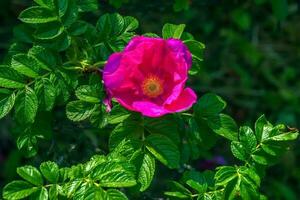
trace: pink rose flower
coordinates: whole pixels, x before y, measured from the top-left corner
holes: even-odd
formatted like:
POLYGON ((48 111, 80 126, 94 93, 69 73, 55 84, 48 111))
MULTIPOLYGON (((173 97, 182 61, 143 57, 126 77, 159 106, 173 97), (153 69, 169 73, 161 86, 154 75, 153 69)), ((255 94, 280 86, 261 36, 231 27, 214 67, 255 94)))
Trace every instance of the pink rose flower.
POLYGON ((122 52, 113 54, 109 57, 108 61, 103 70, 103 80, 109 97, 114 98, 123 106, 130 110, 142 113, 142 115, 150 117, 158 117, 169 113, 180 112, 188 109, 196 102, 197 97, 194 91, 189 88, 185 88, 185 84, 187 80, 188 72, 191 66, 192 62, 191 54, 182 41, 175 39, 150 38, 141 36, 138 36, 133 38, 122 52))

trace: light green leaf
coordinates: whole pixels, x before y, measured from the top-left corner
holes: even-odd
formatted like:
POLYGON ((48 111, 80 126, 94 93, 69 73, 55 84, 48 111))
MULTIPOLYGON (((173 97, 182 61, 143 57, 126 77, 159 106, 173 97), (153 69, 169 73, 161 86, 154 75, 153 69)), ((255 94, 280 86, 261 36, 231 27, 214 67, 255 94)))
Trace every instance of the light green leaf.
POLYGON ((41 63, 43 64, 39 65, 44 69, 50 71, 56 67, 56 58, 51 51, 48 50, 41 46, 36 45, 31 48, 28 53, 29 55, 34 57, 41 63))
POLYGON ((56 96, 56 90, 52 82, 47 78, 43 78, 35 82, 35 91, 37 95, 39 98, 39 107, 44 110, 48 111, 52 110, 53 107, 55 102, 56 96))
POLYGON ((7 115, 10 112, 14 105, 15 101, 15 93, 12 93, 12 94, 8 96, 1 99, 0 100, 0 119, 7 115))
POLYGON ((102 89, 100 85, 100 84, 96 85, 84 85, 80 86, 77 88, 75 93, 78 99, 86 102, 95 103, 100 103, 100 101, 103 95, 102 94, 102 89))
POLYGON ((231 143, 231 150, 234 156, 239 159, 243 161, 247 160, 249 153, 248 155, 245 148, 240 142, 234 141, 232 142, 231 143))
POLYGON ((35 24, 46 23, 58 20, 58 18, 53 11, 50 10, 44 7, 37 6, 33 6, 21 12, 20 16, 19 14, 19 18, 22 22, 26 23, 35 24))
POLYGON ((25 83, 24 77, 16 71, 13 69, 7 66, 0 66, 0 87, 11 88, 21 88, 25 86, 24 81, 25 83))
POLYGON ((39 76, 40 68, 42 68, 40 63, 34 57, 26 55, 27 54, 18 54, 14 56, 13 56, 11 64, 13 69, 26 76, 30 77, 35 78, 39 76))
POLYGON ((48 200, 48 192, 46 188, 44 187, 41 188, 32 195, 31 195, 30 199, 35 200, 48 200))
POLYGON ((5 186, 3 190, 3 198, 6 199, 12 199, 16 200, 25 198, 29 196, 38 190, 38 188, 27 182, 23 181, 13 181, 5 186))
POLYGON ((45 162, 40 165, 40 170, 43 175, 46 179, 52 183, 56 183, 58 181, 59 175, 59 168, 57 164, 53 162, 49 161, 47 162, 45 162))
POLYGON ((144 154, 138 177, 138 181, 141 185, 140 190, 142 192, 146 190, 150 185, 152 181, 153 177, 155 173, 155 160, 152 156, 148 154, 144 154))
POLYGON ((39 186, 43 185, 43 179, 40 173, 35 167, 31 166, 27 165, 29 166, 25 166, 17 168, 17 172, 22 178, 31 183, 37 186, 39 186))
POLYGON ((68 4, 69 0, 56 0, 55 2, 57 11, 59 15, 59 17, 62 17, 66 12, 68 8, 68 4))
POLYGON ((172 38, 179 39, 180 39, 181 36, 185 28, 185 24, 176 25, 167 23, 167 24, 164 25, 162 31, 162 35, 164 39, 172 38))
POLYGON ((20 123, 25 124, 32 123, 35 121, 35 117, 38 109, 38 101, 37 97, 35 93, 30 87, 26 86, 24 90, 20 92, 17 96, 15 104, 16 118, 20 123))
POLYGON ((93 171, 91 177, 95 180, 99 180, 99 184, 103 187, 130 187, 136 185, 136 183, 135 176, 133 172, 128 170, 128 166, 125 165, 131 165, 128 163, 121 163, 110 161, 108 162, 102 163, 97 166, 93 171))
POLYGON ((51 9, 54 9, 55 5, 54 7, 54 0, 34 0, 36 3, 43 7, 51 9))
POLYGON ((90 117, 94 110, 95 106, 95 104, 93 104, 79 100, 75 101, 73 101, 68 103, 66 107, 66 113, 68 118, 73 121, 81 121, 86 119, 89 117, 90 117))
POLYGON ((106 192, 106 196, 107 200, 128 200, 128 199, 125 194, 118 190, 114 189, 108 189, 106 192))
POLYGON ((293 140, 297 139, 297 138, 299 134, 299 132, 297 131, 290 131, 292 132, 288 132, 273 136, 267 139, 267 140, 280 141, 286 141, 293 140))
POLYGON ((264 127, 266 124, 270 124, 269 123, 266 119, 264 115, 263 115, 259 117, 255 123, 255 131, 256 137, 258 142, 261 142, 262 140, 263 133, 264 127))
POLYGON ((254 133, 250 127, 244 126, 239 128, 239 135, 240 141, 247 152, 249 153, 255 150, 257 144, 256 137, 254 133))
POLYGON ((149 151, 161 162, 165 165, 172 169, 180 167, 179 166, 180 158, 180 154, 177 146, 167 137, 163 135, 155 134, 150 134, 146 139, 146 146, 149 151))
POLYGON ((130 16, 126 16, 125 18, 124 16, 124 23, 125 31, 123 32, 128 32, 136 30, 139 26, 139 22, 135 18, 130 16))

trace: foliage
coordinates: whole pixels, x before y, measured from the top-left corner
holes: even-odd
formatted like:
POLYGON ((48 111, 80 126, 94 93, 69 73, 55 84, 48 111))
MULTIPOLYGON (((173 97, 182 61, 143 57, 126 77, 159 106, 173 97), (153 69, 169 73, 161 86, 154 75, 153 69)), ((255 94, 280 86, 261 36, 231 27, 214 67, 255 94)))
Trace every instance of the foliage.
MULTIPOLYGON (((114 101, 111 112, 107 112, 105 104, 105 93, 101 78, 101 70, 110 54, 120 51, 136 33, 139 23, 134 17, 111 13, 102 14, 94 24, 88 17, 90 13, 97 12, 99 6, 97 0, 35 0, 33 5, 20 13, 19 19, 22 23, 14 29, 14 42, 10 47, 0 71, 0 119, 10 114, 14 119, 15 134, 17 147, 29 160, 43 153, 38 149, 44 141, 49 147, 51 141, 56 141, 55 131, 64 134, 60 129, 52 126, 61 123, 61 127, 72 126, 77 133, 75 137, 86 132, 93 142, 106 138, 92 154, 90 160, 86 157, 81 160, 71 160, 62 164, 59 158, 52 161, 39 161, 39 169, 32 165, 24 165, 16 170, 22 180, 13 180, 3 188, 3 199, 23 199, 29 197, 33 199, 130 199, 147 197, 147 192, 151 190, 152 183, 161 168, 167 169, 168 174, 176 173, 182 177, 175 182, 177 176, 166 177, 171 188, 163 193, 170 198, 193 199, 266 199, 260 190, 266 168, 275 164, 290 145, 290 141, 297 139, 299 131, 281 124, 273 126, 263 115, 257 120, 253 129, 247 126, 239 127, 233 118, 223 112, 228 104, 218 95, 210 93, 201 96, 196 104, 190 111, 174 114, 159 118, 147 118, 126 110, 114 101), (199 172, 192 166, 193 162, 212 151, 219 139, 230 143, 227 147, 237 160, 234 164, 221 166, 213 170, 199 172)), ((182 40, 193 54, 193 66, 189 73, 192 78, 200 73, 205 45, 196 40, 190 33, 186 32, 184 23, 178 25, 167 23, 162 28, 161 37, 166 38, 177 38, 182 40)), ((189 1, 175 1, 174 10, 178 11, 188 9, 189 1)), ((278 11, 278 4, 272 6, 279 20, 283 20, 287 14, 278 11)), ((129 1, 108 1, 118 8, 129 1)), ((153 33, 144 33, 148 36, 160 37, 153 33)), ((247 29, 246 25, 240 27, 247 29)))

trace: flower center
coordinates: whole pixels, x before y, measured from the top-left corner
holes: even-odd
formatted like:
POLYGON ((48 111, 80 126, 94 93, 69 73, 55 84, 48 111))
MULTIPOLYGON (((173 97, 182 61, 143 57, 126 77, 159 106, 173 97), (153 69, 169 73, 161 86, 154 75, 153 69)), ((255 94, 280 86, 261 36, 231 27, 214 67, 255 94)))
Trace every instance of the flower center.
POLYGON ((143 81, 142 86, 142 90, 145 95, 151 98, 154 98, 162 94, 163 92, 163 85, 161 80, 156 76, 152 76, 154 75, 148 77, 143 81))

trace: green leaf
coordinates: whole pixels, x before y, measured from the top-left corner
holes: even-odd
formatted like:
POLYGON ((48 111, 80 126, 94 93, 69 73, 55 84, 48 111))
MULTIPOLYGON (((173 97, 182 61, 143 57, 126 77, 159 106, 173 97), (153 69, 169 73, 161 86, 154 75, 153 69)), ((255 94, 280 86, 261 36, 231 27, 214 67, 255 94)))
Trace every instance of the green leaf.
POLYGON ((71 44, 71 37, 65 32, 64 32, 57 37, 53 39, 45 40, 38 41, 40 42, 38 43, 44 47, 48 48, 52 50, 61 52, 62 51, 66 50, 71 44))
POLYGON ((143 133, 144 129, 142 126, 140 118, 136 119, 133 117, 129 117, 121 123, 115 127, 113 131, 111 132, 109 140, 109 146, 110 150, 112 150, 126 138, 129 139, 140 142, 140 138, 143 133))
POLYGON ((169 191, 164 193, 165 195, 175 197, 182 199, 190 198, 190 197, 192 194, 189 190, 179 183, 175 181, 170 181, 169 184, 170 189, 174 191, 169 191))
POLYGON ((38 62, 34 57, 26 55, 27 54, 18 54, 14 56, 13 56, 11 64, 13 69, 26 76, 30 77, 35 78, 39 76, 40 69, 41 67, 41 63, 38 62))
POLYGON ((86 102, 95 103, 100 103, 101 100, 103 95, 102 94, 102 89, 100 85, 100 84, 96 85, 84 85, 80 86, 77 88, 75 93, 78 99, 86 102))
POLYGON ((74 36, 78 36, 83 34, 87 31, 88 25, 86 22, 82 21, 76 21, 76 22, 72 24, 68 30, 68 31, 70 34, 70 35, 74 36))
POLYGON ((65 16, 64 15, 66 12, 68 8, 68 4, 69 0, 56 0, 55 2, 57 11, 59 15, 59 17, 65 16))
POLYGON ((136 30, 139 26, 139 23, 136 18, 130 16, 126 16, 125 18, 124 16, 124 21, 125 25, 124 23, 125 31, 123 32, 128 32, 136 30))
POLYGON ((122 16, 116 13, 112 14, 105 14, 101 16, 97 23, 96 27, 99 32, 99 36, 104 40, 108 39, 110 37, 115 37, 119 35, 124 29, 124 23, 125 25, 124 19, 122 16))
POLYGON ((269 123, 266 119, 264 115, 263 115, 259 117, 255 123, 255 131, 256 137, 258 142, 261 142, 263 134, 264 128, 264 127, 266 124, 270 124, 269 123))
POLYGON ((129 163, 121 163, 109 161, 109 162, 102 163, 95 168, 92 173, 91 177, 95 180, 99 180, 99 184, 103 187, 130 187, 136 185, 135 174, 130 171, 128 171, 128 169, 126 165, 129 165, 129 163))
POLYGON ((237 177, 236 170, 234 167, 230 166, 221 166, 223 167, 218 167, 215 175, 216 185, 219 186, 223 186, 237 177))
POLYGON ((41 63, 43 64, 39 65, 44 69, 50 71, 56 67, 56 58, 54 54, 50 51, 41 46, 37 46, 37 45, 30 49, 28 53, 29 55, 34 57, 41 63))
POLYGON ((220 115, 210 116, 207 119, 207 120, 209 127, 216 133, 230 140, 237 141, 238 139, 238 130, 237 126, 235 122, 230 116, 223 114, 218 114, 220 115))
POLYGON ((185 183, 190 186, 192 188, 197 191, 201 194, 206 192, 207 188, 207 184, 201 184, 195 181, 190 179, 191 180, 189 180, 185 183))
POLYGON ((56 183, 58 181, 59 175, 59 168, 57 164, 53 162, 49 161, 47 162, 45 162, 40 165, 40 170, 43 175, 48 181, 52 183, 56 183))
POLYGON ((37 153, 37 140, 36 136, 32 136, 31 134, 22 134, 17 140, 17 145, 18 149, 22 151, 23 155, 24 153, 26 157, 32 157, 36 155, 37 153))
POLYGON ((24 90, 20 92, 17 96, 15 104, 16 118, 20 123, 25 124, 32 123, 35 121, 35 117, 38 109, 38 101, 37 97, 35 93, 30 87, 26 86, 24 90))
POLYGON ((108 123, 111 124, 118 124, 122 122, 130 116, 130 112, 123 107, 119 105, 116 105, 115 107, 114 105, 111 111, 107 117, 108 123))
POLYGON ((33 193, 37 191, 38 189, 37 187, 33 187, 33 185, 27 182, 23 181, 13 181, 5 186, 3 190, 3 198, 6 199, 15 199, 13 200, 21 199, 25 198, 29 196, 33 193))
POLYGON ((17 168, 17 172, 22 178, 31 183, 37 186, 39 186, 43 185, 43 179, 40 173, 35 167, 31 166, 25 166, 17 168))
POLYGON ((202 43, 194 40, 187 40, 183 42, 185 43, 185 44, 188 48, 192 54, 192 57, 197 60, 200 61, 204 60, 203 59, 203 54, 205 47, 206 46, 202 43))
POLYGON ((213 115, 218 114, 223 110, 224 110, 226 106, 226 102, 220 97, 217 95, 212 93, 208 93, 208 94, 203 95, 198 101, 195 107, 195 111, 197 115, 199 115, 205 117, 213 115))
POLYGON ((64 32, 64 27, 60 25, 62 24, 58 22, 52 22, 50 23, 39 25, 37 30, 34 35, 37 39, 44 40, 52 39, 57 37, 64 32))
POLYGON ((242 144, 246 149, 245 150, 250 153, 251 152, 255 150, 257 144, 256 137, 254 133, 250 127, 244 126, 245 127, 241 127, 239 131, 239 137, 242 144))
POLYGON ((49 200, 57 200, 58 199, 59 187, 59 186, 55 184, 51 186, 49 190, 49 200))
POLYGON ((98 1, 96 0, 77 0, 76 4, 78 5, 80 13, 81 12, 88 12, 98 10, 98 1))
POLYGON ((148 154, 144 154, 142 161, 142 165, 141 165, 138 177, 138 181, 141 185, 140 190, 142 192, 146 190, 150 185, 152 181, 153 177, 155 173, 155 159, 151 156, 148 154))
POLYGON ((268 140, 279 141, 286 141, 293 140, 297 139, 297 138, 299 134, 299 132, 297 131, 290 131, 292 132, 288 132, 273 136, 269 138, 268 139, 268 140))
POLYGON ((145 118, 144 121, 144 126, 147 131, 152 134, 158 134, 166 136, 170 139, 176 144, 179 144, 180 142, 180 136, 178 123, 174 117, 172 116, 163 116, 165 117, 155 118, 145 118))
POLYGON ((55 102, 56 96, 56 90, 52 82, 47 78, 43 78, 35 82, 35 91, 37 95, 39 98, 39 107, 44 110, 48 111, 52 110, 53 107, 55 102))
POLYGON ((262 155, 257 154, 253 154, 252 156, 251 154, 252 159, 256 162, 262 165, 267 165, 268 163, 268 161, 266 157, 262 155))
POLYGON ((11 88, 22 88, 26 85, 24 83, 25 81, 23 76, 13 69, 7 66, 0 66, 0 87, 11 88))
POLYGON ((243 161, 247 160, 249 156, 249 153, 248 155, 245 148, 240 142, 234 141, 232 142, 231 143, 231 150, 234 156, 239 159, 243 161))
POLYGON ((10 112, 14 105, 15 101, 15 93, 13 93, 8 96, 1 99, 0 100, 0 119, 7 115, 10 112))
POLYGON ((128 199, 125 194, 118 190, 114 189, 108 189, 106 193, 106 196, 107 200, 128 200, 128 199))
POLYGON ((48 200, 48 192, 46 188, 44 187, 41 188, 32 195, 31 194, 31 198, 29 199, 42 200, 48 200))
POLYGON ((75 0, 68 0, 68 7, 65 13, 61 18, 61 20, 65 27, 70 27, 78 18, 78 7, 75 2, 75 0))
POLYGON ((51 9, 54 9, 55 5, 54 7, 54 0, 34 0, 35 2, 41 6, 51 9))
POLYGON ((180 158, 180 154, 177 146, 167 137, 163 135, 155 134, 150 134, 146 139, 146 146, 149 151, 161 162, 165 165, 172 169, 180 167, 179 166, 180 158))
POLYGON ((46 23, 58 20, 58 19, 54 12, 44 7, 37 6, 33 6, 21 12, 20 16, 19 14, 19 18, 22 22, 26 23, 35 24, 46 23))
POLYGON ((66 107, 66 113, 68 118, 73 121, 81 121, 86 119, 89 117, 90 117, 94 110, 95 106, 95 104, 93 104, 79 100, 75 101, 73 101, 68 103, 66 107))
POLYGON ((179 39, 180 39, 181 36, 185 28, 185 24, 176 25, 167 23, 167 24, 164 25, 162 31, 162 35, 164 39, 172 38, 179 39))

